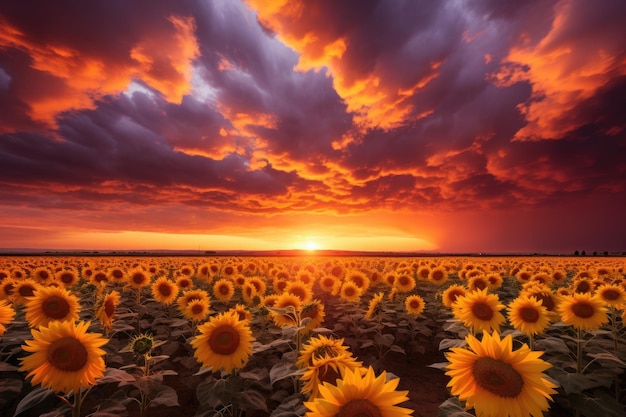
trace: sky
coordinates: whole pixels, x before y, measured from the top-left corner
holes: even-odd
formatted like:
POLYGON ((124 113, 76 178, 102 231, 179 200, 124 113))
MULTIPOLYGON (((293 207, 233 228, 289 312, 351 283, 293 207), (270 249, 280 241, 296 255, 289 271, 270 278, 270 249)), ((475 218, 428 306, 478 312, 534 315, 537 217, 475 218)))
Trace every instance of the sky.
POLYGON ((626 251, 626 38, 624 1, 374 0, 150 0, 64 1, 0 0, 0 248, 253 250, 264 249, 324 249, 437 252, 529 252, 626 251))

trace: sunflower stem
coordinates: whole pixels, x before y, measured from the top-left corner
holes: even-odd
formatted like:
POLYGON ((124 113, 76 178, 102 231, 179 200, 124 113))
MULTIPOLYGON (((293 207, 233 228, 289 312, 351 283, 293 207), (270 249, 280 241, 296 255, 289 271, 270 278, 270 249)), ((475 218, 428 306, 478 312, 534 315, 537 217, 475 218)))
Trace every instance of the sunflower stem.
POLYGON ((72 417, 80 417, 83 397, 83 392, 82 388, 79 388, 78 392, 75 392, 73 405, 72 406, 72 417))
POLYGON ((529 336, 529 346, 530 350, 534 350, 534 342, 535 342, 534 338, 534 334, 532 333, 530 333, 529 336))
POLYGON ((582 356, 583 352, 583 348, 582 331, 580 327, 578 327, 577 330, 577 374, 581 374, 583 370, 583 360, 582 356))

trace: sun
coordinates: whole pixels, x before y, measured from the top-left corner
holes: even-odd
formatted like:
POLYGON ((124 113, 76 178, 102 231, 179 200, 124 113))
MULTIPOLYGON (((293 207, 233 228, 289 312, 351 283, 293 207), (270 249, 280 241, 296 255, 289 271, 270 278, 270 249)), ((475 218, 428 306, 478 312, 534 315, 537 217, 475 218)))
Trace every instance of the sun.
POLYGON ((304 249, 308 250, 309 251, 314 251, 319 249, 319 245, 316 242, 312 241, 306 241, 304 244, 304 249))

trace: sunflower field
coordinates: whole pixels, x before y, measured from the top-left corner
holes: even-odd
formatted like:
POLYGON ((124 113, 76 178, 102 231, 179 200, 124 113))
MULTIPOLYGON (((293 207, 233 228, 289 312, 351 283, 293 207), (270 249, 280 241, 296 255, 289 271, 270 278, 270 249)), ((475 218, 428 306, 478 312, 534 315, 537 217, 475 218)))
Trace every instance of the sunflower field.
POLYGON ((622 257, 381 257, 287 256, 283 257, 189 256, 93 256, 7 256, 0 258, 0 408, 2 416, 94 416, 311 417, 477 416, 481 417, 570 416, 626 416, 626 260, 622 257))

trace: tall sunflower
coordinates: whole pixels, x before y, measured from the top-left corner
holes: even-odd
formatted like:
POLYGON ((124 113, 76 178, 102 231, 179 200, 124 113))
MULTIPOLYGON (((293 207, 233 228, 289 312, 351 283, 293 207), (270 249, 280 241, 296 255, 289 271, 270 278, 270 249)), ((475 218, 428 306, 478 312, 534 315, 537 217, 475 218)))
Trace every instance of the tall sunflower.
POLYGON ((112 331, 112 325, 115 314, 116 307, 119 305, 121 296, 119 292, 115 291, 110 292, 112 293, 107 294, 103 297, 103 301, 96 314, 96 318, 97 317, 103 329, 107 332, 112 331))
POLYGON ((626 291, 623 286, 615 284, 604 284, 599 287, 596 291, 596 295, 608 306, 618 307, 622 305, 626 304, 626 291))
MULTIPOLYGON (((300 298, 290 293, 285 292, 278 297, 274 303, 273 308, 280 309, 285 309, 288 307, 292 307, 296 312, 300 310, 302 304, 300 298)), ((297 324, 294 314, 282 314, 272 311, 271 315, 272 315, 273 320, 277 326, 282 327, 293 325, 297 324)))
POLYGON ((316 299, 303 306, 301 310, 301 317, 304 327, 301 331, 302 333, 307 334, 313 330, 321 326, 324 320, 325 316, 325 308, 323 303, 316 299))
POLYGON ((359 287, 351 281, 345 281, 342 285, 339 293, 341 298, 345 301, 350 302, 355 302, 359 300, 361 293, 359 287))
POLYGON ((38 283, 32 279, 27 278, 16 282, 13 290, 13 294, 11 298, 12 302, 16 305, 20 305, 25 304, 28 300, 28 298, 34 296, 35 292, 44 285, 38 283))
POLYGON ((76 393, 81 388, 86 388, 96 384, 96 379, 104 376, 105 364, 103 358, 105 352, 101 347, 109 341, 100 334, 87 332, 90 323, 69 321, 62 322, 53 321, 47 326, 42 326, 31 331, 34 340, 26 340, 22 346, 23 350, 32 354, 20 359, 22 365, 20 371, 28 371, 27 378, 32 377, 32 385, 40 384, 46 388, 50 388, 57 392, 68 393, 72 390, 76 393))
POLYGON ((302 303, 307 303, 311 301, 313 297, 313 293, 310 286, 301 281, 297 280, 296 281, 292 281, 287 284, 284 291, 296 296, 300 299, 302 303))
POLYGON ((319 396, 319 387, 325 382, 335 385, 338 379, 342 379, 347 369, 354 371, 358 371, 362 366, 362 362, 357 361, 348 353, 342 353, 338 355, 323 356, 312 359, 312 364, 308 366, 305 372, 300 378, 304 384, 301 389, 301 392, 309 395, 309 400, 312 401, 319 396))
POLYGON ((500 303, 497 294, 488 294, 486 289, 482 290, 469 292, 463 297, 459 297, 452 307, 454 316, 458 319, 462 321, 465 326, 476 331, 482 331, 499 330, 500 325, 504 322, 505 318, 500 312, 505 306, 500 303))
POLYGON ((466 295, 468 291, 465 287, 457 284, 453 284, 446 289, 442 294, 442 303, 447 307, 451 308, 458 298, 466 295))
POLYGON ((235 292, 235 288, 234 284, 231 279, 222 278, 215 282, 213 286, 213 293, 216 298, 220 301, 224 302, 228 302, 233 296, 235 292))
POLYGON ((420 296, 416 294, 412 295, 406 296, 405 303, 405 309, 409 315, 418 316, 422 313, 425 307, 425 303, 424 299, 420 296))
POLYGON ((437 266, 429 271, 428 281, 436 285, 441 285, 447 281, 448 279, 448 274, 447 270, 443 267, 441 266, 437 266))
POLYGON ((252 342, 255 341, 247 321, 239 319, 238 315, 233 312, 225 312, 213 317, 208 321, 198 327, 200 334, 193 339, 191 343, 195 350, 194 355, 199 362, 205 367, 211 367, 214 371, 223 370, 230 373, 233 369, 243 367, 252 353, 252 342))
POLYGON ((145 269, 138 267, 132 269, 127 273, 128 277, 128 282, 133 288, 140 289, 144 287, 149 285, 151 281, 151 276, 145 269))
POLYGON ((608 321, 607 310, 602 299, 596 295, 592 295, 589 293, 574 293, 570 296, 564 297, 558 307, 562 322, 583 330, 595 330, 599 328, 608 321))
POLYGON ((15 311, 11 305, 5 300, 0 300, 0 337, 5 333, 6 329, 5 325, 11 323, 15 316, 15 311))
POLYGON ((542 416, 544 411, 549 408, 548 400, 551 400, 551 395, 556 394, 555 385, 547 379, 543 372, 552 366, 540 358, 543 352, 531 351, 527 344, 513 352, 511 334, 502 339, 496 331, 491 334, 484 332, 481 342, 471 334, 466 337, 469 348, 452 348, 446 355, 449 362, 446 373, 451 379, 448 384, 453 395, 466 402, 466 407, 475 409, 477 415, 483 417, 511 417, 542 416))
POLYGON ((384 297, 384 292, 378 292, 369 302, 367 311, 363 317, 367 320, 372 320, 376 316, 377 316, 380 311, 382 302, 384 297))
POLYGON ((338 356, 344 353, 351 354, 348 347, 343 344, 344 340, 343 338, 339 339, 330 338, 323 335, 317 335, 310 338, 306 344, 304 344, 299 354, 296 365, 302 368, 310 366, 313 364, 313 359, 325 356, 338 356))
POLYGON ((52 321, 74 321, 79 318, 78 314, 80 310, 79 299, 64 288, 52 287, 40 287, 32 297, 28 297, 25 310, 25 316, 31 328, 35 328, 47 324, 52 321))
POLYGON ((70 288, 78 282, 78 272, 73 268, 69 269, 64 269, 56 272, 55 276, 55 280, 61 283, 65 288, 70 288))
POLYGON ((178 295, 179 289, 177 285, 166 277, 159 277, 151 286, 151 292, 154 299, 166 305, 172 304, 178 295))
POLYGON ((199 322, 204 320, 208 316, 209 312, 209 299, 191 299, 181 311, 182 315, 186 318, 195 322, 199 322))
POLYGON ((408 272, 398 274, 394 284, 398 291, 402 293, 406 293, 412 291, 416 286, 416 282, 414 278, 408 272))
POLYGON ((311 411, 306 412, 306 417, 332 417, 355 416, 398 417, 412 414, 413 410, 396 405, 408 400, 407 391, 395 391, 399 383, 399 378, 388 380, 384 370, 377 378, 371 366, 364 372, 360 369, 354 370, 346 369, 342 379, 338 379, 335 384, 324 382, 319 388, 320 395, 312 401, 308 401, 303 404, 311 411))
POLYGON ((528 335, 542 334, 551 321, 546 307, 535 297, 522 294, 508 305, 507 312, 509 321, 514 328, 528 335))

